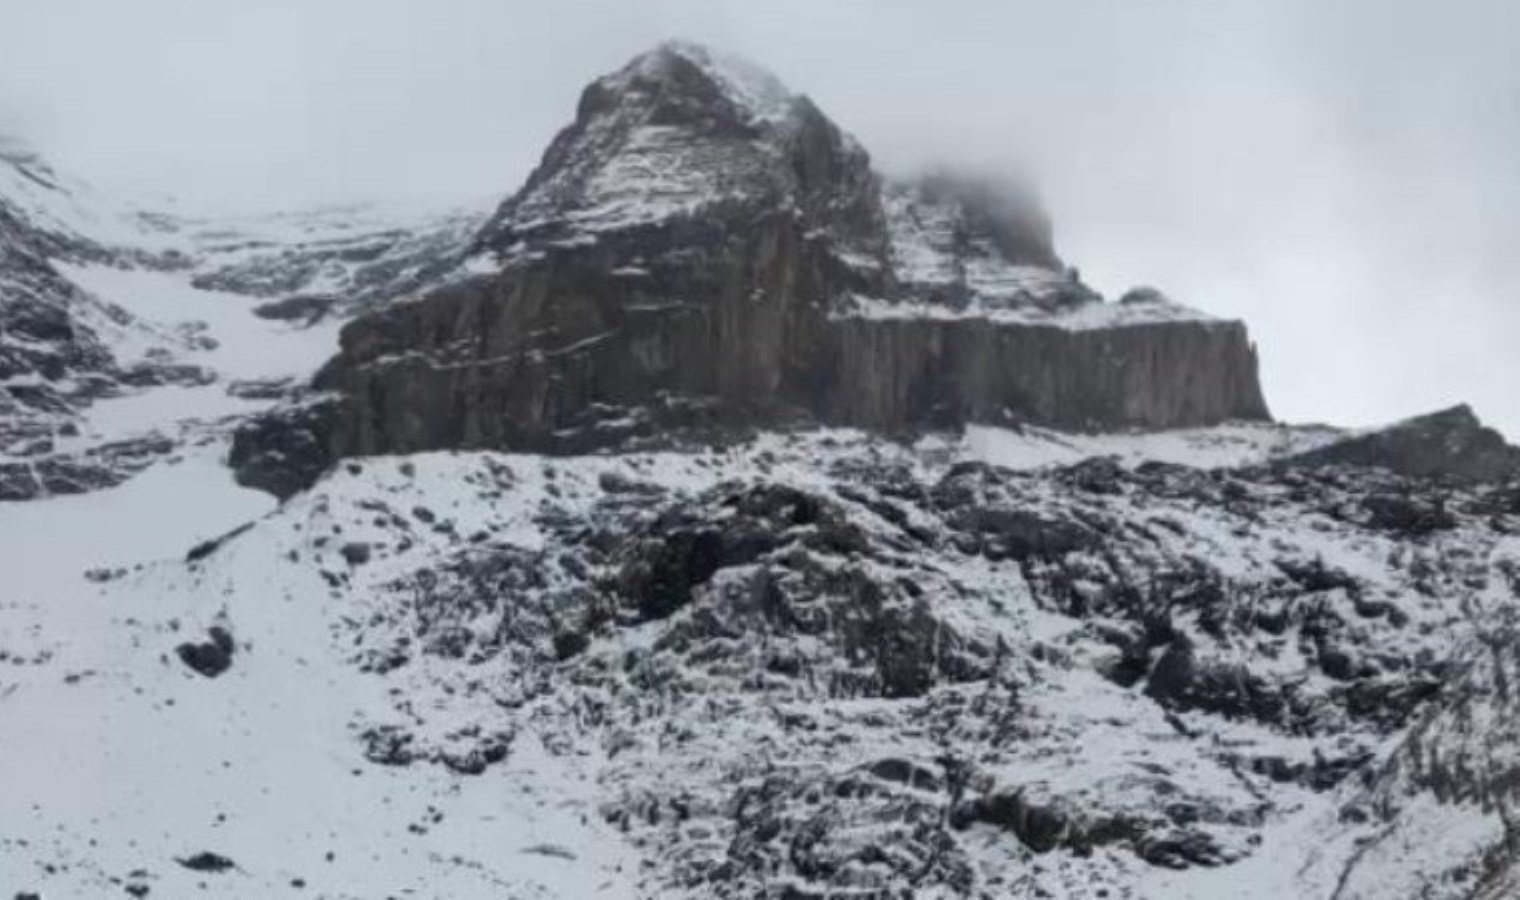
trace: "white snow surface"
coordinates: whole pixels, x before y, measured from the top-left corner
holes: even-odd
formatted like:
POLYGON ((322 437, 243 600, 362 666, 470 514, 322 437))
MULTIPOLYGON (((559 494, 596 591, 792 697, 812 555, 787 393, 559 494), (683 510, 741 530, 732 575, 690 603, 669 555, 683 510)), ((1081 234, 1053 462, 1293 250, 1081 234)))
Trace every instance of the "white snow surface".
POLYGON ((975 425, 969 425, 959 447, 969 457, 1012 469, 1024 470, 1053 465, 1069 465, 1094 456, 1114 456, 1131 465, 1151 460, 1208 469, 1255 465, 1315 449, 1343 438, 1348 432, 1327 426, 1252 422, 1236 422, 1213 427, 1125 433, 1069 433, 1029 426, 1013 429, 975 425))
MULTIPOLYGON (((228 379, 307 377, 336 352, 338 323, 326 322, 310 327, 294 327, 287 323, 259 318, 251 311, 256 302, 243 295, 200 289, 191 285, 187 273, 59 264, 57 268, 78 286, 129 311, 142 328, 161 334, 183 333, 186 329, 211 337, 215 346, 185 350, 179 358, 209 367, 228 379)), ((118 340, 111 344, 125 363, 141 357, 144 351, 118 340)))

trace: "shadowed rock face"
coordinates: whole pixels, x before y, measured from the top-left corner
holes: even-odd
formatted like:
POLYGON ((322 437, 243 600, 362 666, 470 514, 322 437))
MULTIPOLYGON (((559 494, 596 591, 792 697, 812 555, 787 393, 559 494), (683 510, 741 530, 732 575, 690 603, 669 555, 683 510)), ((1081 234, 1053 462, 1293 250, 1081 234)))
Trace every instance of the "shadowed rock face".
POLYGON ((476 261, 487 274, 355 320, 344 331, 332 381, 345 398, 332 446, 338 456, 472 446, 578 453, 640 434, 693 425, 762 426, 801 419, 900 433, 977 421, 1027 421, 1073 429, 1176 427, 1269 417, 1259 389, 1255 353, 1242 326, 1185 312, 1150 294, 1139 304, 1108 304, 1060 266, 1043 215, 1021 195, 941 173, 910 185, 883 186, 864 151, 805 98, 790 94, 769 76, 692 47, 667 44, 586 89, 575 121, 556 138, 523 189, 505 203, 476 238, 476 261))
POLYGON ((1045 325, 1011 325, 985 320, 932 320, 848 318, 834 321, 830 391, 820 410, 829 419, 876 429, 899 430, 929 425, 955 426, 967 422, 1025 421, 1074 430, 1183 427, 1232 419, 1268 419, 1258 384, 1255 352, 1241 323, 1209 321, 1170 322, 1081 330, 1045 325))
POLYGON ((500 277, 480 279, 357 321, 344 330, 338 379, 349 403, 342 440, 346 452, 366 453, 462 446, 570 451, 608 442, 597 437, 599 430, 662 415, 664 407, 714 409, 723 420, 736 423, 766 418, 825 381, 826 313, 805 299, 853 277, 787 216, 775 215, 742 226, 719 219, 647 228, 604 241, 596 247, 552 252, 522 263, 500 277))
POLYGON ((1483 425, 1467 405, 1455 407, 1405 421, 1379 431, 1346 439, 1288 460, 1289 464, 1310 467, 1339 465, 1383 468, 1408 477, 1440 477, 1469 482, 1497 481, 1520 476, 1520 449, 1508 445, 1500 433, 1483 425))
POLYGON ((646 271, 619 275, 607 248, 553 254, 499 277, 466 284, 358 321, 344 331, 340 379, 349 403, 341 437, 345 452, 364 454, 468 446, 570 452, 608 443, 641 424, 690 425, 692 409, 726 424, 762 424, 797 416, 891 432, 977 421, 1028 421, 1074 429, 1177 427, 1268 416, 1257 382, 1255 351, 1238 322, 1191 321, 1081 330, 1044 325, 1007 325, 983 319, 947 320, 838 317, 806 299, 858 279, 784 221, 765 221, 749 232, 645 257, 646 271))

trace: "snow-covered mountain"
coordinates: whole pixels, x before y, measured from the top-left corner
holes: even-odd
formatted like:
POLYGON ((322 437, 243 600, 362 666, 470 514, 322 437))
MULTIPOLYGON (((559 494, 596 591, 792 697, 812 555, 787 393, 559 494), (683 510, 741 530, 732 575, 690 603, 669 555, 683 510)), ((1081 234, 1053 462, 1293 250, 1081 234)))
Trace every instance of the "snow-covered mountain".
POLYGON ((0 501, 92 490, 117 483, 184 443, 213 438, 229 422, 297 389, 334 351, 337 322, 356 312, 459 277, 471 236, 488 209, 400 217, 374 208, 329 209, 263 217, 218 218, 136 210, 54 170, 45 160, 9 141, 0 155, 0 501))
POLYGON ((1520 610, 1520 454, 1462 407, 1365 433, 1267 421, 1244 332, 1143 289, 1110 303, 1065 269, 1043 215, 1022 191, 953 173, 893 181, 813 104, 752 65, 676 42, 595 81, 525 186, 493 209, 401 217, 361 208, 233 220, 131 211, 12 147, 0 155, 0 500, 0 722, 0 897, 638 897, 1503 898, 1517 888, 1516 612, 1520 610))

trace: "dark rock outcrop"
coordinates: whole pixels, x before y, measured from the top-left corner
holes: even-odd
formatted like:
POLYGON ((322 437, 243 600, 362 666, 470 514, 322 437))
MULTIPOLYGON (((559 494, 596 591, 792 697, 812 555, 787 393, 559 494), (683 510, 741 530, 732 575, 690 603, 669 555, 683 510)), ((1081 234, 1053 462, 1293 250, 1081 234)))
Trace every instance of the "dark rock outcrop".
POLYGON ((208 851, 203 851, 186 858, 175 859, 181 866, 192 871, 211 873, 223 873, 236 868, 236 863, 230 859, 220 854, 208 851))
POLYGON ((1349 438, 1286 460, 1285 465, 1303 467, 1346 466, 1382 468, 1404 476, 1419 478, 1442 478, 1465 482, 1499 481, 1520 476, 1520 449, 1507 444, 1500 433, 1483 425, 1468 405, 1459 406, 1407 420, 1382 430, 1349 438))
POLYGON ((201 642, 185 642, 175 648, 176 654, 185 665, 204 677, 215 678, 225 673, 231 666, 235 650, 235 644, 232 634, 227 628, 218 625, 208 629, 208 640, 201 642))
POLYGON ((338 406, 332 398, 320 397, 279 408, 250 418, 234 431, 228 462, 239 484, 271 493, 283 500, 310 485, 332 464, 332 434, 338 406))
POLYGON ((155 432, 146 436, 105 443, 75 453, 52 452, 51 446, 46 446, 16 462, 0 462, 0 501, 33 499, 49 496, 84 493, 117 485, 171 453, 175 445, 171 439, 155 432))
POLYGON ((297 294, 280 299, 266 302, 254 308, 253 313, 261 318, 313 324, 329 314, 337 303, 338 298, 328 295, 317 294, 313 295, 297 294))
POLYGON ((994 649, 963 636, 923 600, 925 573, 905 572, 895 580, 851 563, 873 551, 868 533, 850 522, 843 508, 816 495, 775 485, 736 491, 719 491, 696 502, 675 504, 625 541, 612 555, 613 587, 621 605, 639 622, 685 616, 670 626, 670 647, 680 651, 751 632, 770 635, 773 643, 760 665, 777 677, 815 679, 837 695, 920 696, 939 681, 961 682, 987 676, 994 649))
POLYGON ((828 395, 820 406, 823 417, 848 424, 888 430, 972 422, 1030 422, 1072 430, 1182 427, 1233 419, 1263 419, 1268 415, 1258 387, 1255 352, 1241 323, 1205 321, 1155 323, 1078 331, 1054 325, 1010 325, 987 320, 940 321, 852 318, 836 321, 828 395))

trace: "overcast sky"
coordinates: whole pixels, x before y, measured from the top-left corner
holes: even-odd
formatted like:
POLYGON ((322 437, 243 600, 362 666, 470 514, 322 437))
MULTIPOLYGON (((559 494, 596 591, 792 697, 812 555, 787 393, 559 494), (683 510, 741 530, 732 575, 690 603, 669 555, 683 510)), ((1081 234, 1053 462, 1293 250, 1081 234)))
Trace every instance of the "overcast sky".
POLYGON ((888 172, 942 160, 1027 172, 1055 218, 1059 250, 1108 294, 1145 282, 1209 312, 1246 319, 1261 349, 1268 400, 1280 418, 1368 425, 1462 401, 1520 440, 1520 1, 1122 0, 1053 3, 862 0, 631 2, 424 0, 0 0, 0 130, 18 134, 104 189, 154 190, 229 207, 297 206, 367 197, 448 202, 507 194, 527 173, 589 79, 667 36, 699 39, 763 62, 862 139, 888 172))

